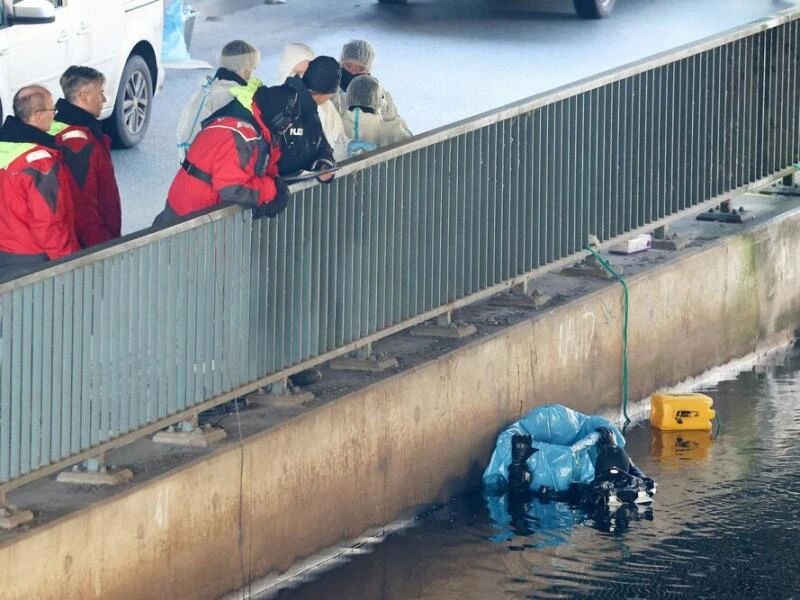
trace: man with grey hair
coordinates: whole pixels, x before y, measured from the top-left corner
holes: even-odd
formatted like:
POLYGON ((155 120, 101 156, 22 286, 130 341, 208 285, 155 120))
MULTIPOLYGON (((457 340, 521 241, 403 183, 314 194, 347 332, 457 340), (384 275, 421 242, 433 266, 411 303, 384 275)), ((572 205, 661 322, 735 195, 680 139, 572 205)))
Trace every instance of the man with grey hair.
POLYGON ((15 278, 37 268, 48 261, 66 256, 80 249, 74 230, 71 191, 71 178, 63 163, 54 138, 47 133, 53 121, 56 110, 51 93, 45 87, 34 85, 21 88, 13 98, 14 116, 8 116, 0 131, 0 281, 15 278))
POLYGON ((75 209, 75 228, 81 247, 88 247, 121 237, 121 200, 110 152, 111 145, 110 138, 103 132, 99 118, 107 98, 104 93, 105 78, 102 73, 88 66, 71 66, 61 75, 60 82, 64 97, 56 103, 57 117, 50 130, 63 154, 65 163, 69 169, 76 186, 73 192, 73 202, 75 209))
POLYGON ((178 160, 182 163, 189 147, 202 126, 203 121, 233 100, 230 90, 235 86, 246 85, 260 63, 260 52, 254 45, 242 40, 234 40, 223 46, 218 60, 219 68, 212 77, 207 77, 200 89, 190 99, 180 116, 177 129, 177 142, 178 160))

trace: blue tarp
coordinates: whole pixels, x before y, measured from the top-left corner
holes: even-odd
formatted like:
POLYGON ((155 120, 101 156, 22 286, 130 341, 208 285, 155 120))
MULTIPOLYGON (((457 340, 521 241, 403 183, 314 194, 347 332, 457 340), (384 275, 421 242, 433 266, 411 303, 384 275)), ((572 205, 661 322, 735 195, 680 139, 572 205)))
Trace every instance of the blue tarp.
POLYGON ((588 416, 561 405, 549 405, 536 408, 502 432, 498 437, 495 449, 483 476, 483 484, 487 491, 500 493, 506 490, 508 479, 508 467, 511 462, 511 442, 513 434, 532 435, 532 447, 537 449, 526 462, 532 477, 530 488, 534 492, 543 486, 554 491, 567 491, 571 483, 591 483, 594 478, 594 466, 596 455, 597 428, 603 426, 610 428, 615 435, 618 446, 624 448, 625 440, 618 428, 606 418, 598 416, 588 416))
POLYGON ((169 62, 176 62, 187 61, 191 59, 186 44, 184 27, 186 16, 190 11, 184 7, 184 0, 173 0, 166 10, 164 16, 162 55, 162 60, 169 62))

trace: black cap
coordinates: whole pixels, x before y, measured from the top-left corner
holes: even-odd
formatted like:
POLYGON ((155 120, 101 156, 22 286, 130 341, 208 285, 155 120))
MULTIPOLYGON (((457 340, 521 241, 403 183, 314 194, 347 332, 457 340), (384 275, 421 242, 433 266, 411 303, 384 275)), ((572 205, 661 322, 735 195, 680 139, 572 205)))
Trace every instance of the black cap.
POLYGON ((328 56, 319 56, 311 61, 302 79, 306 86, 310 91, 322 94, 331 94, 336 92, 339 86, 341 75, 341 71, 339 63, 333 58, 328 56))

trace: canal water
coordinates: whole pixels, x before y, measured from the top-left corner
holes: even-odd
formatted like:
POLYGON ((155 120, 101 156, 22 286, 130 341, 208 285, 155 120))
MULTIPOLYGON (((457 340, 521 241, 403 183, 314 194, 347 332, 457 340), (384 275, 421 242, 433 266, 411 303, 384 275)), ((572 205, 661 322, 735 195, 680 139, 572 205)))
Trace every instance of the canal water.
POLYGON ((338 566, 255 597, 299 600, 304 599, 641 598, 731 598, 800 599, 800 352, 794 349, 770 357, 756 367, 699 390, 711 396, 722 421, 715 438, 707 433, 666 434, 650 429, 647 422, 628 430, 628 451, 640 468, 659 483, 655 503, 651 511, 622 511, 611 517, 588 515, 558 503, 533 503, 525 512, 511 517, 477 491, 452 500, 373 545, 353 553, 338 566))

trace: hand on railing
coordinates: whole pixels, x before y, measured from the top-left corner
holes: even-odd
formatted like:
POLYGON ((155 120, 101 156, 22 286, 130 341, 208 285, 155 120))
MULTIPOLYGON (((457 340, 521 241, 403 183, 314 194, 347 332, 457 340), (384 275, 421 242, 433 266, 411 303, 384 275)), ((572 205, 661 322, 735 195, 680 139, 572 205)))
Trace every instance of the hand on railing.
POLYGON ((276 190, 276 197, 271 201, 264 203, 253 208, 253 220, 264 217, 271 218, 277 216, 287 207, 290 194, 289 189, 285 182, 280 178, 276 176, 275 180, 276 190))
POLYGON ((317 176, 317 180, 323 183, 328 183, 333 179, 336 166, 334 161, 326 159, 317 159, 312 166, 312 170, 321 173, 317 176))

